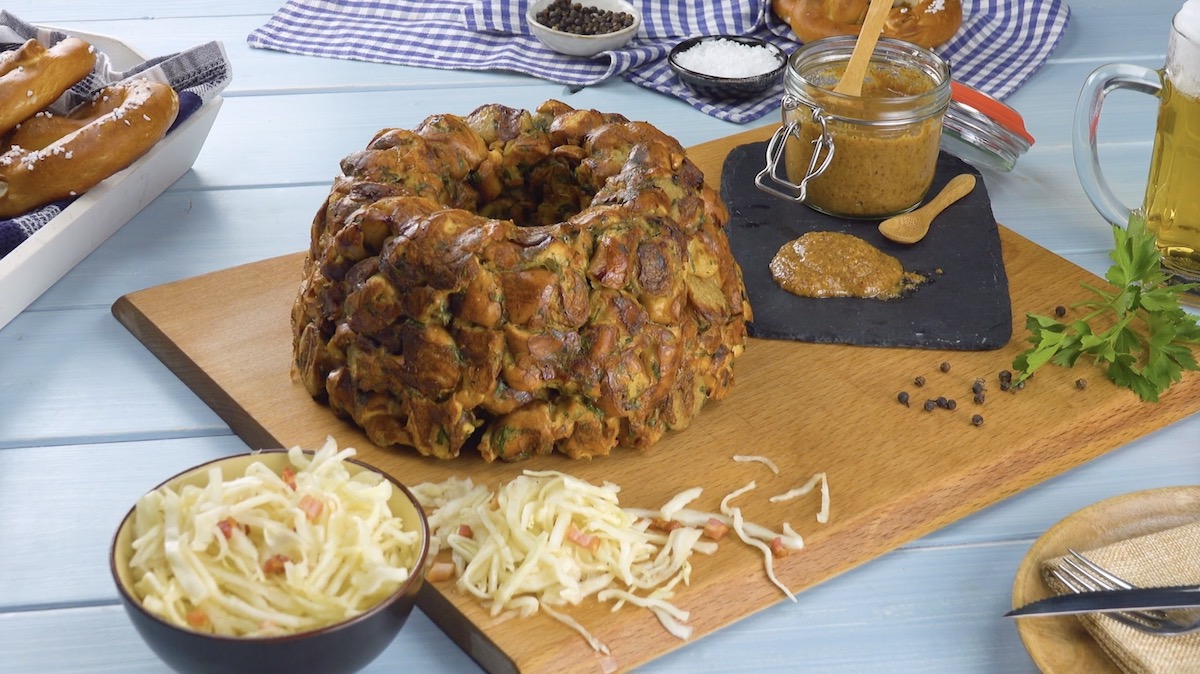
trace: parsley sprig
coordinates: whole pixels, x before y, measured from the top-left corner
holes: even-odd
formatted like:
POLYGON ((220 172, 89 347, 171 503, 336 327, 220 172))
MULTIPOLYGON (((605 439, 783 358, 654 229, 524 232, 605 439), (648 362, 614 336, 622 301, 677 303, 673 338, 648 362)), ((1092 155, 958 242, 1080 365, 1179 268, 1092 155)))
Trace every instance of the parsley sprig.
POLYGON ((1129 388, 1145 401, 1155 402, 1170 385, 1179 381, 1184 370, 1200 370, 1190 344, 1200 344, 1200 327, 1196 317, 1180 307, 1180 295, 1200 284, 1170 284, 1168 275, 1160 268, 1161 257, 1141 217, 1135 214, 1126 228, 1114 227, 1114 247, 1110 254, 1113 264, 1104 277, 1118 290, 1114 294, 1081 282, 1094 296, 1071 306, 1089 310, 1083 317, 1065 323, 1045 315, 1027 314, 1026 326, 1031 334, 1028 341, 1033 345, 1014 360, 1013 367, 1021 373, 1017 381, 1026 379, 1047 362, 1071 368, 1081 356, 1090 355, 1098 365, 1107 366, 1107 377, 1118 385, 1129 388))

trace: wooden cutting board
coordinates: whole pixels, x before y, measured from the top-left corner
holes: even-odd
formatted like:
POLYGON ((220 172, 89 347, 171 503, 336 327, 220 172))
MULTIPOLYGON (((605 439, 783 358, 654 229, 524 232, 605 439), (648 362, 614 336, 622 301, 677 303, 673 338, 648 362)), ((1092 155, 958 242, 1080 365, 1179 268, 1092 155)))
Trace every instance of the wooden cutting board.
MULTIPOLYGON (((688 430, 671 433, 647 452, 624 450, 606 458, 575 462, 556 456, 521 464, 487 464, 474 455, 447 462, 422 458, 405 450, 381 449, 312 400, 290 376, 291 342, 289 314, 300 276, 303 254, 284 256, 147 289, 119 298, 112 313, 254 448, 319 445, 328 434, 359 450, 359 456, 409 484, 461 475, 495 486, 529 468, 562 470, 595 482, 606 480, 620 485, 623 506, 658 507, 681 490, 701 485, 705 491, 694 507, 716 510, 721 497, 755 479, 759 487, 736 500, 748 519, 776 529, 786 520, 806 538, 807 548, 775 562, 779 579, 798 592, 1200 409, 1200 377, 1189 375, 1157 404, 1142 403, 1128 390, 1117 389, 1090 365, 1044 369, 1018 394, 1000 392, 997 376, 1024 347, 1024 313, 1045 313, 1082 297, 1080 281, 1101 282, 1093 275, 1012 232, 1000 228, 1016 329, 1012 342, 1000 350, 976 352, 894 349, 753 339, 735 367, 736 385, 727 400, 707 405, 688 430), (833 507, 828 524, 817 524, 818 494, 774 505, 767 498, 800 485, 819 470, 828 474, 833 507), (924 412, 920 403, 938 395, 956 399, 958 409, 924 412), (730 457, 742 453, 761 454, 779 464, 779 476, 760 463, 737 463, 730 457), (970 385, 976 378, 986 379, 988 399, 981 408, 971 401, 970 385), (912 408, 896 402, 900 390, 911 392, 912 408), (1081 391, 1072 383, 1082 376, 1091 384, 1081 391), (977 428, 969 420, 978 413, 986 420, 977 428), (927 378, 923 389, 912 385, 915 376, 927 378)), ((529 620, 494 621, 471 599, 444 584, 425 586, 420 607, 489 672, 591 672, 601 663, 580 636, 541 614, 529 620)), ((696 560, 691 585, 678 591, 676 603, 690 614, 694 640, 787 598, 765 578, 760 553, 727 538, 716 555, 696 560)), ((616 613, 591 601, 569 612, 610 646, 620 670, 627 670, 681 646, 647 611, 628 606, 616 613)), ((690 155, 717 186, 724 158, 732 147, 765 139, 772 130, 765 127, 691 148, 690 155)))

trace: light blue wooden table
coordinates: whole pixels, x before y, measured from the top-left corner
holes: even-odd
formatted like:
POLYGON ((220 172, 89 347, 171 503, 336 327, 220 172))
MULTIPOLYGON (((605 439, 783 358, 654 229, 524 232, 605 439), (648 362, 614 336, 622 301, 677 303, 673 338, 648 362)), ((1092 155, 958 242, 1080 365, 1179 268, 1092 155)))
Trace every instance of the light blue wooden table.
MULTIPOLYGON (((109 314, 113 301, 129 291, 306 248, 310 216, 328 191, 336 162, 384 126, 411 127, 433 112, 465 113, 488 101, 529 108, 549 98, 647 120, 690 145, 744 130, 706 116, 673 99, 618 81, 570 93, 561 86, 513 74, 427 70, 294 56, 249 49, 244 37, 268 19, 280 0, 18 0, 3 7, 24 20, 113 35, 151 55, 173 52, 216 38, 225 42, 236 73, 222 110, 195 167, 0 332, 0 672, 161 672, 165 668, 138 638, 118 603, 105 561, 111 533, 135 497, 178 470, 215 457, 246 451, 245 443, 109 314)), ((644 667, 646 672, 872 672, 1023 673, 1035 671, 1012 623, 1005 619, 1014 572, 1031 543, 1052 524, 1085 505, 1125 492, 1158 486, 1200 483, 1200 416, 1193 416, 894 551, 868 564, 685 647, 644 667)), ((1158 67, 1164 60, 1168 23, 1180 0, 1073 0, 1070 29, 1049 64, 1009 99, 1038 141, 1011 174, 983 171, 999 222, 1096 274, 1104 271, 1112 235, 1078 186, 1070 148, 1071 117, 1081 82, 1100 63, 1119 61, 1158 67)), ((1119 94, 1110 99, 1101 123, 1102 157, 1117 192, 1129 203, 1139 202, 1149 154, 1155 102, 1148 96, 1119 94)), ((369 672, 478 672, 478 667, 424 616, 418 614, 369 672)))

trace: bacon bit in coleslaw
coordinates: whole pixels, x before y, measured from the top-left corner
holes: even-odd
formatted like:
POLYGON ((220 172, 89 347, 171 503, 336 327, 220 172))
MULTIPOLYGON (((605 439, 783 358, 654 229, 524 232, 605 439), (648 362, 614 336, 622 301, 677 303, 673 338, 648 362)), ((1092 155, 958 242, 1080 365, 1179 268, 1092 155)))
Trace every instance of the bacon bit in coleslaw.
POLYGON ((276 554, 267 559, 263 565, 263 572, 269 575, 274 574, 279 574, 285 571, 285 565, 292 561, 287 556, 280 554, 276 554))
POLYGON ((566 531, 566 538, 571 542, 594 553, 598 550, 601 542, 600 538, 595 535, 582 532, 572 523, 566 531))
POLYGON ((297 489, 296 480, 296 471, 290 466, 283 469, 281 477, 284 483, 293 490, 297 489))
POLYGON ((233 530, 237 523, 232 517, 228 517, 217 522, 217 526, 224 538, 228 541, 232 536, 233 530))
POLYGON ((474 533, 472 529, 469 525, 465 524, 461 524, 458 529, 458 535, 467 538, 474 538, 474 533))
POLYGON ((771 553, 774 557, 779 558, 784 557, 791 554, 792 550, 786 547, 781 537, 776 537, 771 540, 769 545, 771 553))
POLYGON ((186 614, 186 620, 187 624, 195 628, 201 628, 205 627, 210 623, 207 614, 201 609, 193 609, 186 614))
POLYGON ((704 535, 710 539, 715 541, 719 541, 727 535, 729 531, 729 527, 724 522, 719 519, 714 517, 710 517, 704 527, 704 535))
POLYGON ((648 520, 648 527, 650 530, 666 533, 685 525, 676 520, 669 520, 661 518, 653 518, 648 520))
POLYGON ((298 506, 305 514, 307 520, 314 522, 319 518, 324 508, 324 503, 318 499, 309 494, 305 494, 299 501, 298 506))
POLYGON ((456 576, 456 566, 451 562, 446 562, 436 562, 431 565, 426 573, 426 580, 433 582, 441 582, 449 580, 456 576))

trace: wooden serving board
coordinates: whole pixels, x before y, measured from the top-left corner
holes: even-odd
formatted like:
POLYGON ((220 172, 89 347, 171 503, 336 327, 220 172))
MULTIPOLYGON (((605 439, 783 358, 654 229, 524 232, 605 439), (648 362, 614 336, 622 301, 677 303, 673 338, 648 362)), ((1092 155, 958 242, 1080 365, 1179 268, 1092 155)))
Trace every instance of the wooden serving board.
MULTIPOLYGON (((379 448, 310 398, 291 376, 290 311, 300 277, 303 254, 284 256, 147 289, 119 298, 112 313, 254 448, 319 445, 328 434, 406 484, 464 475, 495 486, 529 468, 562 470, 595 482, 606 480, 620 485, 623 505, 656 508, 681 490, 701 485, 705 491, 694 507, 717 511, 721 497, 755 479, 759 487, 736 500, 748 519, 776 529, 786 520, 806 538, 807 548, 775 561, 778 577, 796 593, 1200 409, 1200 377, 1188 375, 1156 404, 1143 403, 1127 390, 1115 388, 1091 365, 1044 369, 1018 394, 1000 392, 996 375, 1024 348, 1024 313, 1049 311, 1083 297, 1080 281, 1099 282, 1096 277, 1008 230, 1000 228, 1016 329, 1010 345, 995 351, 951 352, 753 340, 735 366, 736 385, 727 400, 707 405, 689 429, 670 433, 649 451, 622 450, 609 457, 577 462, 556 456, 518 464, 487 464, 475 455, 448 462, 422 458, 409 451, 379 448), (819 470, 828 474, 833 507, 828 524, 817 524, 818 494, 774 505, 767 498, 800 485, 819 470), (957 400, 957 410, 922 411, 922 401, 940 395, 957 400), (777 476, 761 463, 737 463, 733 454, 767 455, 781 468, 777 476), (971 401, 970 385, 976 378, 986 379, 988 399, 981 408, 971 401), (897 391, 908 390, 914 402, 910 408, 896 402, 897 391), (1091 384, 1081 391, 1072 382, 1085 376, 1091 384), (978 428, 969 421, 978 412, 986 419, 978 428), (927 379, 924 389, 912 386, 918 374, 927 379), (944 360, 953 366, 947 374, 938 369, 944 360)), ((601 660, 577 634, 547 617, 496 622, 470 598, 443 584, 426 586, 419 605, 488 672, 595 672, 601 660)), ((696 559, 691 583, 675 596, 699 638, 786 598, 765 576, 759 552, 727 537, 717 555, 696 559)), ((647 611, 628 606, 616 613, 593 601, 569 612, 611 648, 619 669, 627 670, 681 646, 647 611)), ((764 127, 690 149, 712 185, 719 185, 722 161, 733 146, 765 139, 772 130, 764 127)))

